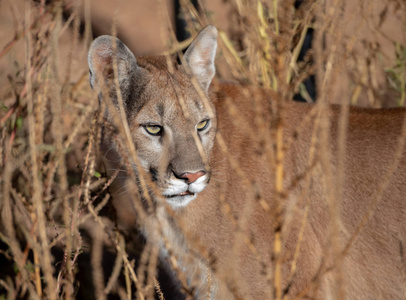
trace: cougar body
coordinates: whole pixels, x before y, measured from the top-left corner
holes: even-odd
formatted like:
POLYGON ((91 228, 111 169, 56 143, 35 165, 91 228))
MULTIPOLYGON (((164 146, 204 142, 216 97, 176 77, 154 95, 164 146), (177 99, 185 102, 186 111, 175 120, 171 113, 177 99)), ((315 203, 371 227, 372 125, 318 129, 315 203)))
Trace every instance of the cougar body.
POLYGON ((106 116, 107 122, 118 128, 113 116, 120 111, 120 100, 116 93, 118 86, 137 159, 131 159, 131 150, 119 145, 116 131, 104 134, 101 150, 109 175, 122 168, 111 187, 118 218, 121 224, 133 226, 140 225, 147 239, 160 247, 162 261, 176 261, 174 274, 193 288, 191 293, 197 298, 232 299, 269 299, 282 296, 323 299, 401 299, 405 297, 406 187, 405 183, 406 161, 402 129, 406 114, 404 108, 379 110, 351 108, 346 119, 341 118, 342 108, 285 101, 277 106, 272 100, 274 94, 260 88, 227 83, 213 83, 217 30, 209 25, 195 39, 179 64, 175 57, 145 57, 136 59, 127 47, 115 38, 104 36, 94 41, 89 52, 89 62, 92 86, 101 93, 102 102, 108 94, 112 101, 106 116), (281 132, 283 148, 280 157, 275 141, 281 132), (276 172, 283 172, 282 192, 277 184, 276 172), (341 128, 346 128, 345 140, 340 138, 341 128), (141 177, 147 177, 144 190, 141 177), (114 56, 117 63, 117 72, 113 67, 114 56), (107 94, 102 92, 102 86, 107 87, 107 94))

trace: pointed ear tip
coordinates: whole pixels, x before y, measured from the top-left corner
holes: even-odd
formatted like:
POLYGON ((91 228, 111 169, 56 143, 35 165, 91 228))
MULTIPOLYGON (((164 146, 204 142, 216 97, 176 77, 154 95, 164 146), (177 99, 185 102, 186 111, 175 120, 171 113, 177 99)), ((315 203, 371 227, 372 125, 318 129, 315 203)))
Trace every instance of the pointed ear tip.
MULTIPOLYGON (((88 57, 89 65, 91 60, 97 56, 100 56, 104 51, 102 50, 107 50, 112 49, 112 44, 115 40, 118 46, 123 45, 125 46, 118 38, 110 35, 103 35, 96 37, 92 42, 89 47, 88 53, 88 57)), ((107 51, 107 53, 111 54, 112 52, 107 51)), ((106 53, 103 54, 106 55, 106 53)))
POLYGON ((208 32, 209 32, 216 37, 217 37, 218 33, 218 32, 217 28, 213 25, 207 25, 203 30, 203 31, 208 32))
POLYGON ((101 44, 110 43, 114 37, 109 35, 102 35, 100 36, 99 36, 93 40, 89 48, 89 50, 91 50, 95 47, 101 44))
POLYGON ((103 36, 99 36, 93 40, 89 47, 88 54, 88 59, 90 59, 93 55, 95 50, 101 45, 106 43, 109 38, 111 38, 110 36, 106 35, 101 35, 103 36))

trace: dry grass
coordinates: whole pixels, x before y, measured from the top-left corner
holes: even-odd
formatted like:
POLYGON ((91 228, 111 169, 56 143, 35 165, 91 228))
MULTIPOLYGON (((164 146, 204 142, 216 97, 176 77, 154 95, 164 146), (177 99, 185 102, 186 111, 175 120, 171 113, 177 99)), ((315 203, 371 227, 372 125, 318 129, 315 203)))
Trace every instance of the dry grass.
MULTIPOLYGON (((0 299, 53 299, 66 298, 103 299, 108 298, 171 299, 161 291, 162 282, 157 279, 158 253, 151 243, 144 241, 137 232, 125 235, 116 229, 109 203, 108 187, 112 180, 100 173, 96 160, 102 120, 96 97, 88 85, 86 54, 91 37, 91 24, 88 1, 25 1, 22 9, 12 1, 0 1, 0 10, 6 7, 12 15, 15 33, 13 39, 0 41, 0 62, 7 66, 2 74, 0 92, 0 209, 1 213, 0 236, 0 299), (80 33, 81 24, 85 29, 80 33), (22 53, 19 57, 14 51, 22 53)), ((333 176, 327 151, 329 120, 323 112, 328 101, 344 103, 340 121, 338 146, 345 144, 348 103, 372 106, 404 105, 406 94, 405 6, 401 2, 388 0, 379 4, 368 1, 303 1, 299 8, 294 9, 294 1, 248 1, 232 0, 225 4, 229 9, 230 30, 220 30, 218 77, 264 87, 273 91, 275 111, 282 112, 284 103, 300 92, 305 100, 311 101, 301 82, 310 75, 316 75, 317 101, 320 109, 316 114, 320 135, 314 137, 325 152, 321 159, 327 186, 333 186, 333 176), (309 30, 314 30, 313 46, 299 62, 299 54, 309 30), (387 25, 393 15, 399 16, 394 25, 387 25), (400 32, 391 30, 401 24, 400 32)), ((275 169, 276 203, 281 203, 285 195, 283 162, 285 145, 282 139, 283 125, 278 123, 271 135, 274 140, 264 139, 270 163, 275 169)), ((216 11, 210 12, 203 6, 201 14, 187 1, 180 1, 190 32, 194 35, 206 24, 216 24, 216 11)), ((329 196, 333 232, 337 233, 339 220, 337 204, 343 182, 344 166, 339 164, 335 185, 329 196)), ((282 299, 280 264, 282 226, 276 226, 274 249, 275 265, 272 281, 277 299, 282 299)), ((166 40, 172 52, 180 48, 169 29, 156 34, 166 40)), ((178 269, 183 292, 190 298, 194 292, 178 269)), ((314 148, 309 156, 309 174, 302 174, 305 179, 312 171, 314 148)), ((271 214, 278 220, 282 209, 279 205, 271 214)), ((341 162, 346 152, 343 146, 338 152, 341 162)), ((244 172, 235 161, 234 168, 244 176, 244 172)), ((141 219, 144 209, 135 203, 141 219)), ((176 258, 171 258, 172 267, 177 270, 176 258)), ((336 241, 333 233, 331 242, 334 250, 336 241)), ((269 205, 263 202, 264 209, 270 210, 269 205)), ((132 145, 129 138, 123 145, 132 145)), ((294 263, 290 274, 296 273, 294 263)), ((118 16, 112 26, 114 32, 118 16)), ((296 254, 300 250, 299 237, 296 254)), ((259 119, 258 129, 264 120, 259 119)), ((224 212, 229 211, 225 202, 224 212)), ((242 241, 249 244, 249 238, 242 241)), ((206 277, 211 280, 210 271, 206 277)))

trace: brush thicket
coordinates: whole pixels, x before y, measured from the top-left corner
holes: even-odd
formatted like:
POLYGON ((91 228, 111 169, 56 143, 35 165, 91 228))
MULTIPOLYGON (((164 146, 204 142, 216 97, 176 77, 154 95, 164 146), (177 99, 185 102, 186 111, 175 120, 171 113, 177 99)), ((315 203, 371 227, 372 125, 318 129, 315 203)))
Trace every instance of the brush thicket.
MULTIPOLYGON (((2 72, 0 80, 0 221, 0 299, 80 298, 103 299, 112 297, 145 299, 164 298, 158 277, 158 251, 135 231, 126 235, 117 230, 113 212, 109 207, 110 194, 107 189, 113 179, 105 177, 98 165, 97 158, 104 108, 98 106, 97 95, 89 88, 86 55, 91 36, 90 0, 60 1, 27 1, 0 1, 0 10, 7 11, 12 21, 11 38, 0 42, 0 64, 2 72)), ((335 236, 339 222, 339 204, 344 173, 343 164, 339 164, 337 173, 333 175, 329 165, 328 135, 329 123, 327 115, 322 113, 328 102, 343 104, 339 127, 339 162, 345 156, 346 119, 349 104, 372 106, 404 105, 406 92, 406 64, 405 31, 387 29, 404 26, 405 12, 403 3, 389 0, 379 4, 362 1, 246 1, 234 0, 219 4, 228 10, 228 19, 217 24, 216 11, 209 11, 204 1, 199 1, 199 11, 187 0, 180 2, 183 16, 193 37, 206 24, 219 25, 217 80, 231 80, 271 90, 273 95, 274 119, 283 112, 285 102, 299 96, 305 101, 314 102, 303 82, 314 75, 317 103, 320 107, 317 121, 321 129, 314 141, 319 147, 323 175, 330 190, 328 207, 331 211, 332 249, 339 250, 335 236), (303 48, 311 35, 313 46, 304 53, 303 48), (394 14, 398 21, 390 20, 394 14)), ((282 202, 287 192, 284 182, 283 156, 289 143, 282 140, 283 124, 277 122, 271 133, 264 128, 264 150, 269 152, 267 164, 275 171, 275 202, 282 202)), ((281 262, 281 235, 286 222, 279 226, 275 235, 273 284, 277 299, 283 294, 278 267, 281 262)), ((176 41, 171 27, 154 34, 168 46, 166 54, 180 51, 190 40, 180 44, 176 41)), ((193 290, 172 258, 172 266, 179 274, 179 279, 188 298, 192 298, 193 290)), ((120 15, 111 15, 110 34, 120 34, 120 15)), ((160 6, 161 18, 169 18, 162 0, 160 6)), ((123 147, 130 143, 122 126, 123 147)), ((144 206, 135 204, 142 221, 144 206)), ((272 215, 279 221, 278 205, 272 215)), ((208 271, 207 280, 210 287, 211 275, 208 271)), ((292 263, 292 275, 296 271, 292 263)), ((301 238, 297 245, 299 253, 301 238)))

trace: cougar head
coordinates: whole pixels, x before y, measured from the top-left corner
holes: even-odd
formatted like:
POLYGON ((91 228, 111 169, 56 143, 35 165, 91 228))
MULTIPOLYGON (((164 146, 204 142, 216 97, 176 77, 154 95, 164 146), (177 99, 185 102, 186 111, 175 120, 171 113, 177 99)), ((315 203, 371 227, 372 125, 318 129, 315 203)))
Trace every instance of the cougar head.
POLYGON ((208 89, 215 72, 214 62, 217 45, 217 29, 212 26, 207 26, 196 37, 178 63, 177 56, 164 56, 135 58, 132 52, 118 39, 110 36, 101 36, 94 40, 89 50, 88 59, 90 71, 90 81, 92 88, 99 92, 99 98, 103 102, 106 94, 111 98, 112 104, 106 118, 111 121, 113 113, 117 113, 120 104, 118 94, 121 94, 122 102, 137 155, 143 169, 148 172, 161 194, 174 209, 185 206, 204 190, 209 181, 211 172, 208 163, 215 136, 217 124, 214 106, 208 96, 208 89), (103 88, 107 93, 102 93, 103 88))

